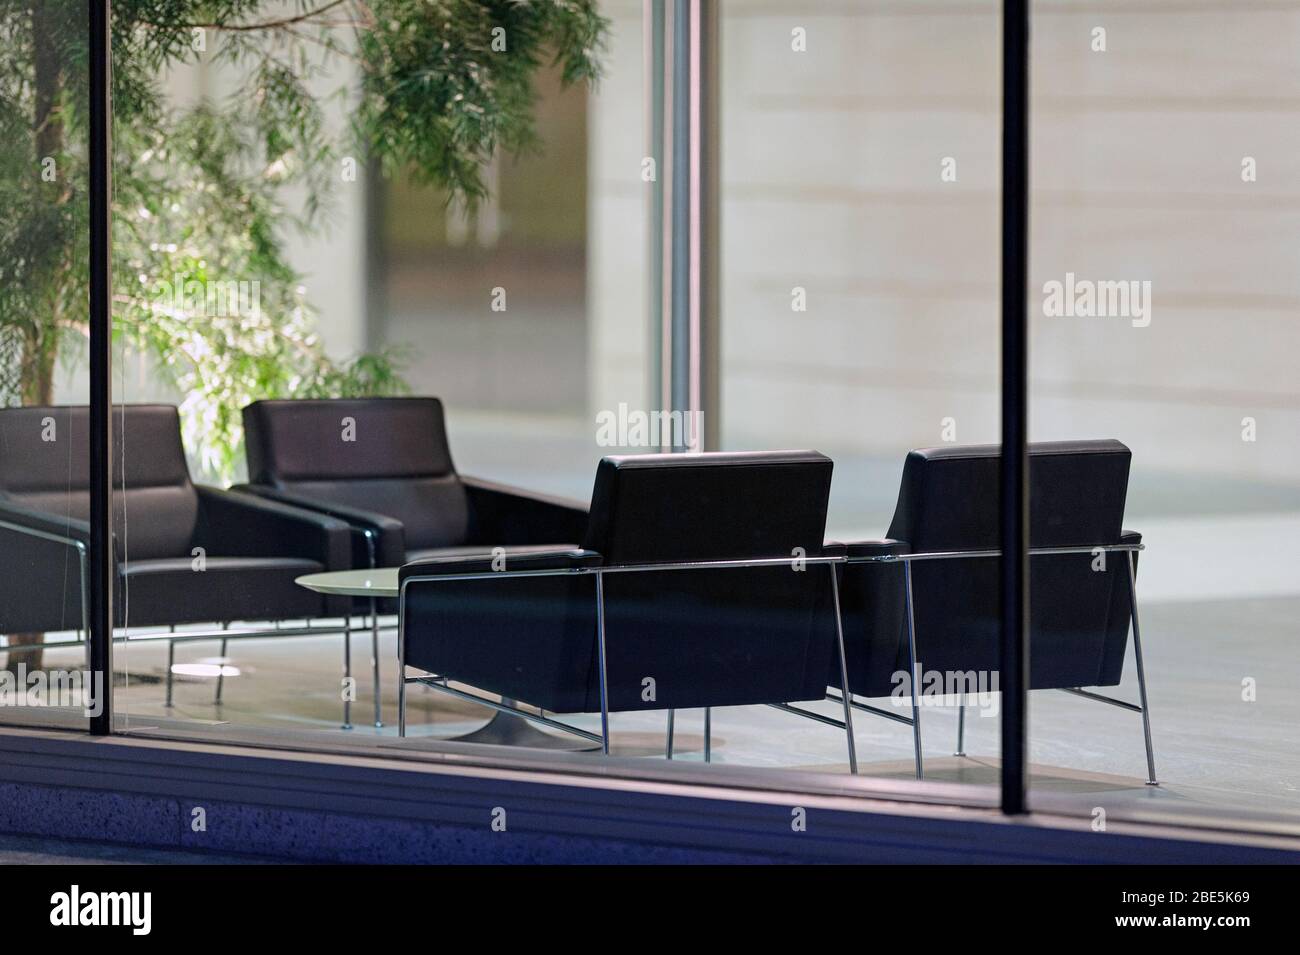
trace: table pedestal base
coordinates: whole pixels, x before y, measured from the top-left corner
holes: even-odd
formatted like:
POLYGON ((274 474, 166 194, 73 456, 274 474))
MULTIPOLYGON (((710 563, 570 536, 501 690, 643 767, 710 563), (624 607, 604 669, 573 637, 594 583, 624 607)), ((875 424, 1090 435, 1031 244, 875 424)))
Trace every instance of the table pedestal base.
POLYGON ((599 749, 599 745, 576 737, 557 736, 541 731, 523 717, 497 712, 489 723, 479 729, 463 735, 449 738, 449 741, 495 745, 506 745, 575 752, 589 751, 599 749))

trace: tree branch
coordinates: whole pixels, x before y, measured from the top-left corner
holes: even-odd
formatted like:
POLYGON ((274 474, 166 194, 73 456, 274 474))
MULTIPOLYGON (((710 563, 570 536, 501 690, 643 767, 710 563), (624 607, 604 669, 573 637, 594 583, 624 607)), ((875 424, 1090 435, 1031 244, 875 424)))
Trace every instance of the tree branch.
POLYGON ((154 21, 141 20, 140 22, 158 28, 167 27, 177 29, 210 29, 229 32, 254 32, 262 30, 282 29, 291 27, 297 24, 312 20, 350 1, 348 0, 331 0, 318 8, 285 18, 249 24, 198 23, 178 24, 161 24, 154 21))

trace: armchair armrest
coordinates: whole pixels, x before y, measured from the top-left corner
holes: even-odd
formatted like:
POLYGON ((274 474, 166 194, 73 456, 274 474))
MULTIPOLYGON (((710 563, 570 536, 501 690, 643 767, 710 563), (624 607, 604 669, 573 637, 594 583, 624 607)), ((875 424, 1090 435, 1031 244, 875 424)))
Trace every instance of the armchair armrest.
POLYGON ((242 484, 233 486, 232 491, 259 497, 330 516, 346 523, 353 533, 353 567, 370 567, 370 546, 366 540, 367 532, 373 540, 374 548, 374 567, 398 566, 403 562, 405 555, 404 526, 400 521, 388 515, 326 501, 307 495, 259 484, 242 484))
POLYGON ((249 494, 196 485, 200 505, 195 544, 207 546, 214 556, 291 556, 316 560, 326 571, 350 569, 351 529, 346 522, 324 514, 249 494))
POLYGON ((462 483, 466 490, 470 506, 472 539, 479 542, 500 545, 566 542, 581 542, 585 536, 588 519, 588 506, 579 501, 536 492, 462 475, 462 483))
POLYGON ((463 575, 499 573, 506 579, 511 572, 526 571, 593 568, 601 566, 603 559, 599 553, 587 550, 511 553, 510 548, 505 545, 503 562, 489 555, 466 557, 428 558, 404 564, 399 572, 399 585, 409 577, 431 575, 463 575))
POLYGON ((863 541, 851 542, 845 545, 846 556, 851 559, 856 558, 860 559, 867 558, 903 555, 912 552, 909 542, 890 539, 880 539, 863 541))
POLYGON ((602 555, 588 551, 556 551, 521 553, 511 558, 507 547, 505 564, 494 569, 491 556, 423 559, 406 564, 399 570, 401 679, 409 666, 561 713, 583 709, 587 688, 584 674, 595 633, 596 574, 570 572, 600 566, 602 555))
MULTIPOLYGON (((0 552, 3 556, 4 573, 0 573, 0 633, 46 632, 84 627, 87 608, 84 597, 88 584, 84 562, 89 550, 90 530, 88 522, 37 510, 0 499, 0 552)), ((116 538, 114 534, 113 551, 116 555, 116 538)))
POLYGON ((0 531, 41 539, 59 538, 70 546, 81 545, 89 548, 90 530, 88 522, 78 519, 65 517, 33 509, 8 501, 0 500, 0 521, 13 527, 0 527, 0 531))

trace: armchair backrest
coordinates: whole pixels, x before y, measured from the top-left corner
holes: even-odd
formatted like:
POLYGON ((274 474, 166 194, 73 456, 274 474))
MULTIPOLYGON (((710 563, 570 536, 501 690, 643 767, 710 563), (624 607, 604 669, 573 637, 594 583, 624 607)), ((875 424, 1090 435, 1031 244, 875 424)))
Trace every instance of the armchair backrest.
POLYGON ((363 399, 271 400, 257 401, 242 410, 250 482, 290 491, 328 503, 369 510, 396 518, 404 525, 407 550, 464 544, 470 519, 466 493, 454 467, 448 446, 442 402, 436 398, 367 398, 363 399))
POLYGON ((815 451, 608 455, 598 464, 584 548, 602 553, 607 563, 651 563, 692 560, 733 560, 751 558, 792 558, 795 547, 810 555, 821 553, 833 462, 815 451))
POLYGON ((606 564, 777 558, 790 562, 771 568, 699 570, 607 574, 604 579, 610 697, 617 709, 681 707, 822 698, 825 691, 824 673, 834 640, 828 568, 816 565, 795 571, 797 553, 816 556, 821 554, 832 471, 832 460, 812 451, 676 454, 607 457, 598 465, 585 548, 600 552, 606 564), (652 706, 643 701, 645 678, 654 678, 657 698, 652 706))
MULTIPOLYGON (((188 556, 198 516, 198 499, 190 477, 182 443, 178 411, 173 405, 115 405, 112 411, 115 503, 114 514, 117 544, 133 559, 188 556)), ((85 405, 0 408, 0 496, 23 506, 64 518, 87 520, 89 515, 89 410, 85 405)))
MULTIPOLYGON (((1078 554, 1032 556, 1030 563, 1031 686, 1035 688, 1112 685, 1119 682, 1128 630, 1127 554, 1106 552, 1104 571, 1091 551, 1078 554)), ((911 553, 998 550, 999 446, 981 445, 912 451, 905 461, 897 507, 887 536, 908 542, 911 553)), ((1089 547, 1120 543, 1131 456, 1129 449, 1115 440, 1034 443, 1029 448, 1030 547, 1089 547)), ((994 673, 999 668, 999 557, 916 561, 912 565, 918 665, 922 671, 994 673)), ((854 621, 846 634, 850 678, 856 691, 873 697, 890 693, 890 674, 908 670, 902 566, 877 564, 846 567, 845 615, 854 621)))
MULTIPOLYGON (((888 537, 909 542, 913 551, 996 549, 999 542, 999 445, 971 445, 910 451, 905 462, 898 501, 888 537)), ((1131 453, 1127 447, 1115 440, 1034 443, 1030 445, 1030 538, 1032 547, 1072 546, 1118 543, 1123 518, 1131 453)))

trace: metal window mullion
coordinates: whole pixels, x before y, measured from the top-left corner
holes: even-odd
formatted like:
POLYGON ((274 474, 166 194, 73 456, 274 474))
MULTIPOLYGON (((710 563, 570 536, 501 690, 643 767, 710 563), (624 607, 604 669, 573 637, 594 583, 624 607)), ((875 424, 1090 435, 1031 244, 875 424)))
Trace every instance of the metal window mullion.
MULTIPOLYGON (((670 30, 671 45, 667 72, 671 80, 667 127, 670 137, 667 153, 669 157, 669 182, 666 224, 669 241, 666 259, 669 275, 667 318, 671 349, 666 357, 670 372, 669 410, 690 411, 691 331, 692 296, 690 279, 693 254, 691 220, 692 194, 691 159, 692 155, 691 120, 692 79, 690 65, 692 20, 689 0, 671 0, 670 30)), ((686 450, 673 435, 672 451, 686 450)))
POLYGON ((660 409, 680 413, 684 432, 663 443, 663 450, 700 450, 717 447, 719 331, 717 262, 718 179, 717 83, 718 19, 716 5, 699 0, 646 0, 643 17, 647 71, 647 146, 656 156, 657 181, 651 191, 650 313, 657 321, 650 362, 660 409))
POLYGON ((1001 410, 1000 549, 1004 555, 1000 569, 1002 706, 1001 735, 1001 811, 1012 816, 1027 812, 1027 718, 1029 674, 1028 611, 1028 350, 1027 298, 1029 209, 1028 178, 1028 123, 1029 17, 1028 0, 1003 0, 1001 252, 1001 410))
POLYGON ((89 601, 90 687, 99 687, 103 698, 94 701, 89 730, 96 735, 108 735, 112 729, 112 654, 113 586, 116 570, 112 544, 111 313, 111 65, 110 0, 89 0, 88 48, 89 52, 89 162, 88 185, 89 211, 89 480, 90 484, 89 601))
POLYGON ((665 286, 664 258, 667 247, 664 227, 665 115, 665 0, 643 0, 643 103, 645 127, 645 156, 653 163, 653 177, 648 184, 647 209, 647 264, 649 380, 646 396, 654 406, 663 407, 668 393, 665 358, 667 351, 664 314, 665 286))

